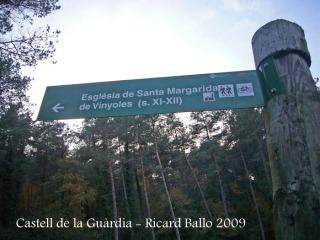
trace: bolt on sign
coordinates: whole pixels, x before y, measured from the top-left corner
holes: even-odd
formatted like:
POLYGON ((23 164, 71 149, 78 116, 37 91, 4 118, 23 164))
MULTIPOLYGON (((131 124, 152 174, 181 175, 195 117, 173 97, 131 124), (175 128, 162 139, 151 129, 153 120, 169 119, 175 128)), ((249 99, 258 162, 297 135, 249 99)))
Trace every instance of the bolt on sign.
POLYGON ((181 76, 115 81, 82 84, 53 86, 47 87, 37 120, 51 120, 85 118, 107 117, 164 113, 185 112, 210 110, 261 107, 264 106, 264 100, 256 70, 245 71, 181 76))

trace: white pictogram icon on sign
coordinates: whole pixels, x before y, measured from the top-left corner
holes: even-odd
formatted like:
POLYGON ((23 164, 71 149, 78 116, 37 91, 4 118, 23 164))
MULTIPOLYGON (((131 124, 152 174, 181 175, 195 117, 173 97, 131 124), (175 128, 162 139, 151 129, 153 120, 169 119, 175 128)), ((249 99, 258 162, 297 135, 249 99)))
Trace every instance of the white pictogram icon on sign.
POLYGON ((215 101, 215 96, 214 92, 205 92, 207 93, 203 93, 203 101, 206 102, 215 101))
POLYGON ((235 97, 234 88, 232 84, 227 84, 229 85, 218 85, 219 93, 219 98, 230 97, 235 97))
POLYGON ((238 94, 239 97, 246 96, 254 96, 254 93, 252 83, 244 83, 242 84, 236 84, 236 86, 238 94))

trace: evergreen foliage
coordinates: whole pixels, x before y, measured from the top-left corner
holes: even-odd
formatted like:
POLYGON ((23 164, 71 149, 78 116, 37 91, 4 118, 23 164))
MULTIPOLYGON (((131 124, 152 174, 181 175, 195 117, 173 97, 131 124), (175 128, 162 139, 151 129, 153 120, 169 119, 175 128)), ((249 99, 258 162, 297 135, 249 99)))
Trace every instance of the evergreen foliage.
POLYGON ((48 59, 52 59, 55 51, 55 44, 60 31, 56 30, 52 31, 49 25, 31 31, 28 27, 32 26, 35 18, 40 18, 48 15, 59 9, 58 0, 41 0, 37 1, 31 0, 16 0, 8 1, 4 0, 0 2, 0 32, 1 36, 0 41, 0 50, 1 58, 7 59, 11 59, 16 66, 24 65, 31 66, 35 66, 39 60, 40 61, 48 59))
MULTIPOLYGON (((1 209, 8 222, 1 222, 2 233, 6 235, 8 229, 16 233, 15 222, 19 217, 34 219, 50 217, 58 220, 62 217, 71 221, 75 218, 84 224, 91 218, 104 221, 122 218, 133 223, 145 224, 145 219, 150 217, 159 220, 172 220, 168 199, 169 195, 176 219, 190 218, 196 222, 200 218, 211 219, 208 210, 212 214, 213 228, 179 228, 180 239, 260 239, 261 231, 256 209, 259 209, 261 224, 266 239, 273 239, 271 190, 264 132, 260 110, 245 110, 220 113, 221 117, 208 128, 209 140, 204 126, 204 135, 200 127, 203 121, 194 119, 197 113, 193 113, 191 124, 187 126, 173 114, 165 115, 102 119, 89 119, 84 121, 81 131, 72 133, 66 126, 58 122, 34 124, 18 115, 11 107, 1 118, 1 162, 6 167, 1 169, 2 206, 9 206, 1 209), (245 219, 247 225, 243 228, 216 228, 218 218, 227 219, 245 219), (156 130, 158 152, 162 165, 158 164, 153 135, 156 130), (70 139, 78 139, 72 151, 68 151, 70 139), (168 191, 167 196, 163 183, 164 177, 168 191)), ((67 236, 85 234, 88 239, 115 237, 114 229, 109 228, 79 229, 69 228, 63 230, 25 229, 17 231, 32 237, 45 237, 61 235, 67 236)), ((150 239, 152 235, 151 228, 138 227, 134 225, 133 228, 118 228, 118 239, 150 239)), ((177 237, 173 228, 154 228, 155 238, 168 239, 177 237)))

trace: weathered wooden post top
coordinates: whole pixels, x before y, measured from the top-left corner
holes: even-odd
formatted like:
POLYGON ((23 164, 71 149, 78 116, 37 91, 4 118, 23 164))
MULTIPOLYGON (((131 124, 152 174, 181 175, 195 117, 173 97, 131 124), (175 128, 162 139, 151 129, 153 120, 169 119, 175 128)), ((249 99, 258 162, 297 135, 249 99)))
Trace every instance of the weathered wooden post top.
POLYGON ((297 24, 282 19, 273 21, 263 26, 255 33, 252 39, 252 44, 255 63, 259 76, 265 97, 267 103, 272 97, 283 94, 284 92, 301 91, 316 91, 316 87, 309 69, 311 62, 311 57, 308 50, 304 32, 302 28, 297 24), (297 67, 293 62, 277 61, 281 59, 284 60, 289 56, 299 56, 299 64, 299 70, 304 72, 305 79, 298 79, 300 76, 293 74, 294 70, 293 67, 297 67), (304 66, 302 71, 302 66, 304 66))
POLYGON ((252 44, 255 62, 257 68, 263 60, 270 56, 279 57, 285 55, 289 53, 296 53, 300 55, 304 58, 310 67, 311 63, 311 57, 307 45, 305 38, 304 30, 297 24, 282 19, 280 20, 276 20, 269 23, 260 28, 254 35, 252 39, 252 44))
POLYGON ((319 219, 320 213, 320 96, 310 71, 311 59, 303 29, 297 24, 284 20, 277 20, 269 23, 260 28, 254 35, 252 39, 252 44, 255 63, 266 102, 264 110, 264 117, 272 180, 274 207, 273 205, 276 239, 295 239, 300 240, 311 239, 319 239, 320 233, 320 223, 319 219))

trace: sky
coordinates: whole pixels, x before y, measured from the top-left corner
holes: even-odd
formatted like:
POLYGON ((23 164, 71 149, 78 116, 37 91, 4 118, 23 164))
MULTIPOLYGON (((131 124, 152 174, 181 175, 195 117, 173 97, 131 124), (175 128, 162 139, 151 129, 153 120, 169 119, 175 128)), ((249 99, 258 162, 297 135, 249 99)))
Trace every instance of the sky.
POLYGON ((35 104, 34 113, 34 120, 37 115, 47 86, 123 80, 223 72, 228 72, 255 69, 251 43, 252 37, 257 30, 268 22, 278 19, 285 19, 298 24, 304 29, 312 62, 310 69, 313 77, 320 77, 320 0, 175 0, 80 0, 74 1, 60 0, 61 9, 53 14, 37 21, 36 25, 50 25, 52 29, 61 30, 54 59, 58 63, 42 62, 35 68, 26 69, 26 74, 34 78, 29 94, 31 102, 35 104))

